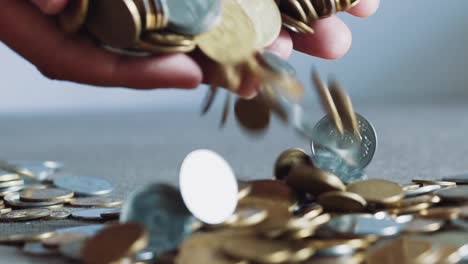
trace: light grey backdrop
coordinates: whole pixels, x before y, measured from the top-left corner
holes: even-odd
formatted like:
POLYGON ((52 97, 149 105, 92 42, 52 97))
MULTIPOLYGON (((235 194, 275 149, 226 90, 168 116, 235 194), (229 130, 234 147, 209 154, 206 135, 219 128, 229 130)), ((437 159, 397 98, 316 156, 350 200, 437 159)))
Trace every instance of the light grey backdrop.
MULTIPOLYGON (((359 19, 346 15, 342 15, 354 32, 353 45, 348 55, 338 61, 327 61, 309 57, 297 53, 292 56, 291 62, 298 70, 300 78, 307 83, 310 69, 314 64, 323 74, 334 73, 349 90, 355 101, 363 100, 383 103, 402 102, 418 102, 465 101, 468 97, 468 71, 465 67, 468 55, 465 50, 468 42, 466 10, 468 10, 468 1, 458 0, 445 1, 437 0, 382 0, 380 12, 368 19, 359 19)), ((164 107, 169 108, 182 107, 194 107, 199 104, 206 88, 201 88, 191 92, 161 91, 131 91, 123 89, 96 88, 65 82, 50 81, 41 76, 34 67, 0 43, 0 94, 1 98, 0 111, 7 112, 79 111, 101 109, 105 110, 164 107)))

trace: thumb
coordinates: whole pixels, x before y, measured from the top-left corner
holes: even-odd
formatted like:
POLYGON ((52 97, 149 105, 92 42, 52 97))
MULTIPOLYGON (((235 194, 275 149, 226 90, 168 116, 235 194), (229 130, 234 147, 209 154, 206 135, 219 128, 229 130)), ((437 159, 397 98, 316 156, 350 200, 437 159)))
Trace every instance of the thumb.
MULTIPOLYGON (((42 12, 48 15, 55 15, 61 12, 65 7, 68 2, 68 0, 31 0, 42 12)), ((76 1, 78 0, 74 0, 72 1, 76 1)))

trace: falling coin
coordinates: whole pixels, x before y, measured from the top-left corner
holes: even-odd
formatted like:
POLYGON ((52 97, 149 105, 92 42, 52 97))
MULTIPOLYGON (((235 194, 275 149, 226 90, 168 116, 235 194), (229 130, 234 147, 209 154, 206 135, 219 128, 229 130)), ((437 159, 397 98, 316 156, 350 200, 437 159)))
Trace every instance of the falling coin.
POLYGON ((263 101, 258 98, 256 98, 249 100, 238 98, 235 104, 235 115, 237 120, 242 127, 251 132, 259 132, 265 130, 268 126, 270 122, 271 112, 269 108, 263 101))
POLYGON ((72 191, 77 195, 86 196, 90 196, 105 195, 110 193, 113 189, 112 184, 108 181, 102 178, 90 176, 83 176, 66 175, 54 178, 54 185, 60 188, 72 191))

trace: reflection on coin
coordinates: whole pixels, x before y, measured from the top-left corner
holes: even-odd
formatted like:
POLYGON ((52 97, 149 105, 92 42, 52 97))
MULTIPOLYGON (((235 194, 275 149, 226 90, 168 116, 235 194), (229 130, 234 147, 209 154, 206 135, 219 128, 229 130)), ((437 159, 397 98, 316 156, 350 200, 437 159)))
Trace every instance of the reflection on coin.
POLYGON ((84 220, 103 220, 103 218, 101 216, 102 213, 112 210, 113 209, 103 208, 94 208, 92 209, 85 209, 73 211, 71 215, 74 218, 84 220))
POLYGON ((52 208, 54 209, 50 209, 50 215, 46 218, 48 219, 52 219, 56 220, 61 219, 65 219, 69 217, 71 215, 72 211, 71 209, 65 208, 52 208))
POLYGON ((120 199, 109 197, 82 197, 80 198, 76 198, 70 201, 70 205, 76 207, 114 207, 119 206, 123 204, 123 201, 120 199))
POLYGON ((238 200, 237 198, 238 192, 237 180, 231 167, 222 157, 213 151, 200 149, 193 151, 186 156, 181 165, 179 172, 179 183, 181 194, 186 205, 193 215, 203 222, 210 224, 220 224, 229 218, 234 212, 236 208, 238 200), (210 185, 210 189, 205 187, 210 185))
POLYGON ((30 209, 16 210, 0 215, 0 221, 24 221, 37 219, 45 217, 49 215, 50 214, 50 210, 48 209, 44 209, 40 208, 38 209, 30 209))
POLYGON ((105 195, 113 191, 113 187, 111 183, 105 179, 98 177, 88 176, 84 176, 65 175, 53 179, 54 185, 60 188, 66 189, 72 191, 77 195, 88 196, 105 195))
POLYGON ((74 193, 68 190, 61 189, 57 188, 47 188, 45 189, 27 189, 21 192, 20 195, 20 199, 27 202, 38 202, 63 201, 73 197, 74 193))
POLYGON ((371 161, 375 153, 377 145, 377 138, 375 130, 369 121, 362 116, 356 113, 361 139, 360 143, 355 141, 356 140, 352 134, 346 132, 342 135, 338 132, 329 116, 327 116, 320 120, 314 128, 313 133, 315 135, 314 140, 311 142, 312 154, 324 149, 324 147, 334 150, 339 154, 348 160, 352 160, 355 165, 360 168, 365 168, 371 161))
POLYGON ((149 232, 150 236, 150 241, 147 249, 158 255, 169 250, 177 248, 182 241, 191 233, 192 224, 194 220, 192 216, 186 207, 178 190, 171 186, 162 184, 148 184, 132 193, 126 201, 122 209, 120 218, 120 222, 133 222, 143 224, 149 232))
POLYGON ((63 244, 71 242, 77 240, 81 240, 90 237, 90 235, 86 233, 77 232, 75 233, 69 232, 66 232, 62 233, 55 233, 51 236, 47 238, 46 238, 41 241, 44 246, 48 248, 57 248, 61 246, 63 244))
POLYGON ((144 227, 139 224, 129 223, 118 223, 106 227, 93 237, 86 241, 81 251, 82 258, 85 263, 113 263, 130 256, 143 249, 148 245, 148 234, 144 228, 144 227))
POLYGON ((377 235, 378 236, 392 236, 397 234, 402 230, 402 225, 397 223, 395 220, 389 218, 379 219, 371 215, 357 214, 351 214, 347 215, 343 215, 332 218, 329 222, 322 226, 325 232, 330 232, 333 234, 337 234, 357 236, 377 235))
POLYGON ((57 252, 53 250, 46 248, 45 248, 41 242, 29 242, 25 244, 22 249, 22 252, 29 255, 40 256, 48 256, 57 254, 57 252))

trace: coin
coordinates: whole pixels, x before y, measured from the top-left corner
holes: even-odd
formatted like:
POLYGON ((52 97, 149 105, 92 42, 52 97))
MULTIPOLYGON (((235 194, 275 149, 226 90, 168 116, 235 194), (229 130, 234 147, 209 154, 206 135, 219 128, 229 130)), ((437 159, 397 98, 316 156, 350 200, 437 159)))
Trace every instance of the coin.
POLYGON ((1 208, 0 211, 0 215, 11 212, 13 210, 10 208, 1 208))
POLYGON ((0 182, 0 188, 6 188, 11 187, 24 185, 24 180, 11 180, 13 181, 8 181, 0 182))
POLYGON ((133 46, 137 42, 142 30, 141 18, 136 4, 131 0, 96 0, 91 3, 86 21, 87 29, 97 38, 102 42, 114 47, 123 48, 128 48, 133 46))
POLYGON ((391 263, 398 259, 398 261, 402 261, 404 263, 426 263, 418 260, 431 250, 432 246, 430 242, 426 241, 417 240, 410 238, 406 237, 402 237, 388 241, 370 250, 366 257, 366 263, 374 264, 375 263, 391 263))
POLYGON ((240 5, 234 0, 222 0, 222 22, 210 31, 199 35, 196 38, 196 42, 205 55, 217 62, 224 64, 236 64, 244 61, 254 54, 257 39, 255 29, 250 20, 240 5), (237 52, 225 52, 228 51, 235 51, 237 52))
POLYGON ((439 185, 426 185, 419 188, 413 190, 409 190, 405 192, 405 196, 408 197, 420 196, 423 195, 432 193, 437 190, 441 189, 441 186, 439 185))
POLYGON ((178 190, 171 186, 162 184, 149 184, 133 192, 125 202, 120 217, 120 222, 133 222, 143 224, 150 233, 150 241, 147 250, 153 252, 157 256, 164 252, 177 248, 180 243, 192 232, 192 224, 194 220, 192 216, 186 207, 178 190))
POLYGON ((239 3, 252 21, 256 31, 257 35, 257 49, 261 49, 266 47, 272 44, 276 40, 279 35, 281 28, 281 15, 278 8, 273 0, 250 1, 248 0, 238 0, 239 3))
POLYGON ((196 44, 185 46, 163 45, 150 42, 145 39, 140 39, 137 44, 135 44, 138 49, 141 50, 155 54, 172 53, 185 53, 193 51, 196 47, 196 44))
POLYGON ((4 201, 10 206, 16 208, 24 208, 43 207, 63 206, 64 201, 60 201, 40 202, 29 202, 21 201, 20 199, 20 195, 15 192, 5 195, 4 197, 4 201))
POLYGON ((52 219, 56 220, 61 219, 65 219, 69 217, 71 215, 72 211, 71 209, 65 208, 52 208, 54 209, 50 209, 50 215, 46 218, 48 219, 52 219))
POLYGON ((297 198, 294 192, 285 182, 267 179, 262 180, 253 180, 248 182, 248 186, 250 186, 250 190, 247 196, 248 197, 264 198, 281 203, 285 204, 289 206, 297 202, 297 198))
POLYGON ((317 123, 313 130, 313 134, 315 135, 314 139, 311 143, 311 148, 313 154, 321 150, 325 147, 334 150, 338 153, 347 160, 351 160, 358 168, 365 168, 371 161, 375 153, 377 145, 377 138, 375 130, 369 121, 359 114, 356 114, 357 119, 361 136, 360 142, 356 142, 356 138, 346 132, 343 136, 334 128, 334 124, 329 116, 325 117, 317 123))
POLYGON ((57 188, 48 188, 44 189, 27 189, 21 192, 20 194, 20 198, 22 201, 31 202, 44 202, 63 201, 73 197, 74 193, 68 190, 61 189, 57 188))
POLYGON ((4 197, 9 194, 18 192, 19 191, 23 190, 24 186, 22 185, 18 186, 14 186, 5 188, 1 188, 0 191, 0 197, 4 197))
POLYGON ((57 161, 38 161, 30 160, 32 161, 22 160, 16 161, 9 161, 7 162, 13 166, 12 172, 25 176, 35 179, 39 181, 44 181, 49 180, 50 177, 58 172, 64 168, 64 163, 57 161))
POLYGON ((132 255, 143 249, 147 246, 149 238, 146 230, 142 225, 133 223, 119 223, 108 226, 91 238, 86 241, 81 251, 82 258, 85 263, 111 263, 132 255))
POLYGON ((90 237, 90 235, 85 233, 78 232, 74 233, 71 232, 59 233, 58 232, 53 234, 53 235, 42 240, 41 243, 45 246, 43 247, 52 248, 57 248, 64 244, 77 240, 81 240, 90 237))
POLYGON ((195 44, 194 39, 194 37, 190 36, 175 34, 171 33, 155 32, 151 32, 147 34, 146 33, 145 38, 149 40, 153 43, 158 43, 162 45, 175 46, 191 46, 195 44))
POLYGON ((301 205, 294 213, 295 215, 305 219, 311 220, 315 218, 320 215, 323 211, 323 207, 319 204, 312 203, 314 204, 305 205, 301 205))
POLYGON ((113 209, 115 210, 108 211, 101 213, 101 217, 105 219, 119 219, 121 213, 121 209, 119 208, 117 209, 113 209))
POLYGON ((245 208, 238 208, 236 211, 226 222, 227 225, 235 227, 241 227, 254 226, 260 223, 266 219, 268 215, 267 209, 251 207, 247 207, 245 208))
POLYGON ((296 33, 303 33, 310 34, 314 34, 314 30, 309 26, 301 21, 299 21, 283 13, 281 15, 284 27, 296 33))
POLYGON ((71 215, 74 218, 82 220, 103 220, 103 218, 101 216, 102 213, 112 210, 113 209, 105 208, 93 208, 91 209, 85 209, 73 211, 71 215))
POLYGON ((82 176, 68 175, 64 175, 59 177, 54 178, 53 182, 57 187, 68 190, 73 191, 75 195, 84 196, 88 196, 105 195, 112 192, 113 188, 111 183, 105 179, 97 177, 91 176, 82 176))
POLYGON ((243 259, 259 263, 282 263, 288 261, 292 256, 289 243, 285 241, 278 241, 263 239, 251 236, 252 237, 234 237, 221 243, 223 252, 236 259, 243 259))
POLYGON ((28 255, 41 256, 49 256, 54 255, 57 253, 55 251, 44 247, 42 243, 40 242, 28 242, 23 246, 22 251, 22 252, 28 255))
POLYGON ((404 232, 413 233, 434 232, 435 232, 439 230, 443 227, 444 223, 444 221, 440 220, 426 219, 422 219, 416 218, 406 223, 405 222, 403 226, 403 230, 404 232))
POLYGON ((295 166, 302 165, 313 165, 309 155, 305 153, 305 151, 301 149, 297 148, 293 148, 282 152, 278 157, 275 162, 274 171, 274 175, 276 179, 281 180, 285 179, 290 172, 295 166))
POLYGON ((445 181, 434 180, 418 179, 414 179, 411 181, 418 184, 427 185, 438 185, 446 187, 452 187, 456 186, 456 184, 455 182, 445 181))
POLYGON ((78 239, 72 241, 68 243, 61 244, 59 248, 59 251, 61 255, 69 259, 76 261, 81 261, 81 251, 84 245, 85 239, 78 239))
POLYGON ((289 174, 286 179, 287 184, 297 191, 309 193, 315 195, 331 191, 345 191, 345 186, 338 177, 330 173, 320 169, 314 168, 310 166, 304 165, 299 165, 291 170, 289 174))
POLYGON ((449 181, 454 182, 458 184, 468 184, 468 174, 463 174, 461 175, 447 176, 442 178, 443 181, 449 181))
POLYGON ((16 210, 0 215, 0 221, 24 221, 37 219, 41 218, 46 217, 51 214, 50 213, 50 209, 39 208, 37 209, 30 209, 16 210))
POLYGON ((62 228, 55 231, 56 234, 69 233, 81 233, 86 234, 89 236, 93 236, 99 231, 105 227, 103 224, 96 224, 92 225, 78 226, 72 227, 62 228))
POLYGON ((420 212, 420 215, 425 218, 434 219, 449 220, 457 218, 460 215, 461 211, 459 207, 435 207, 437 208, 432 208, 426 209, 420 212))
POLYGON ((340 116, 337 109, 330 92, 328 88, 325 84, 320 77, 319 73, 315 70, 314 70, 311 77, 312 81, 317 92, 320 97, 322 105, 325 111, 331 119, 334 126, 340 135, 343 134, 344 130, 343 124, 340 116))
POLYGON ((52 236, 55 232, 41 232, 43 233, 38 233, 18 234, 6 236, 0 236, 0 244, 9 244, 13 245, 22 244, 28 242, 40 241, 47 238, 52 236))
POLYGON ((366 200, 359 195, 351 192, 333 191, 334 192, 329 192, 321 194, 318 198, 318 202, 326 211, 337 212, 345 212, 349 213, 362 212, 365 208, 367 204, 366 200))
POLYGON ((463 202, 467 202, 468 200, 468 186, 457 186, 457 187, 445 189, 436 192, 437 195, 441 197, 443 201, 463 202))
POLYGON ((235 211, 237 204, 238 187, 236 179, 231 167, 221 156, 214 152, 209 150, 200 149, 192 152, 187 155, 180 166, 179 175, 179 184, 183 200, 187 207, 193 215, 203 222, 210 224, 217 224, 221 223, 230 217, 235 211), (208 184, 210 188, 204 188, 208 184))
POLYGON ((2 171, 0 171, 0 182, 6 182, 11 181, 20 180, 20 176, 18 174, 2 171))
POLYGON ((359 214, 350 214, 333 217, 327 224, 322 225, 323 231, 330 232, 334 234, 352 236, 366 236, 370 235, 383 236, 392 236, 398 234, 402 229, 402 225, 396 222, 395 220, 388 218, 379 219, 371 215, 359 214))
POLYGON ((271 112, 268 106, 258 97, 250 100, 239 98, 237 99, 234 106, 236 119, 241 126, 243 128, 250 132, 254 133, 264 131, 268 127, 270 122, 271 112))
POLYGON ((75 198, 70 201, 70 205, 76 207, 114 207, 119 206, 123 204, 123 201, 119 199, 115 198, 107 197, 82 197, 78 198, 75 198))
POLYGON ((361 137, 357 118, 353 108, 351 100, 347 93, 342 89, 336 80, 332 79, 330 83, 330 92, 339 114, 343 123, 344 129, 353 134, 359 141, 361 137))
POLYGON ((403 198, 404 194, 402 187, 397 183, 385 180, 377 179, 368 179, 370 180, 360 181, 354 182, 347 186, 346 190, 349 192, 353 192, 358 194, 362 196, 366 201, 371 202, 383 204, 390 204, 395 203, 399 201, 403 198))
POLYGON ((68 33, 74 33, 80 30, 80 29, 84 24, 86 19, 87 11, 88 13, 89 0, 76 0, 67 4, 66 8, 59 14, 58 19, 59 24, 62 29, 63 30, 68 33))
POLYGON ((196 35, 209 30, 215 25, 217 24, 217 19, 221 14, 221 0, 199 0, 191 1, 177 0, 175 1, 160 1, 167 6, 169 23, 168 26, 172 31, 183 34, 192 35, 196 35))

